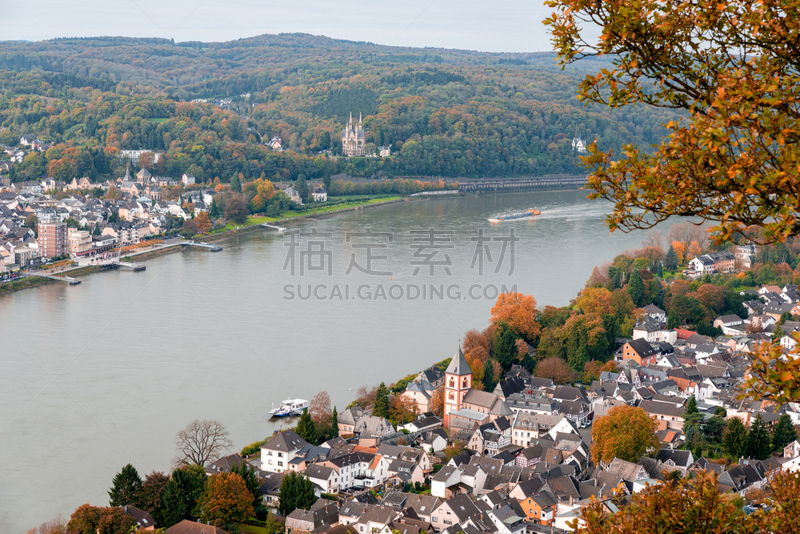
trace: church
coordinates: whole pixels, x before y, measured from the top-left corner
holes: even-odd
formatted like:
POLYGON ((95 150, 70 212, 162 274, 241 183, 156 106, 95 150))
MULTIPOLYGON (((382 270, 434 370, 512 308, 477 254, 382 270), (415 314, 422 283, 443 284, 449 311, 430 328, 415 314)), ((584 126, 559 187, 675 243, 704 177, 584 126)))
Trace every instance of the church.
POLYGON ((492 422, 500 417, 513 415, 513 413, 502 398, 495 394, 477 389, 472 389, 472 373, 460 347, 445 372, 444 424, 446 428, 461 428, 472 429, 476 424, 481 425, 492 422))
POLYGON ((363 128, 362 119, 360 114, 357 126, 353 123, 352 112, 347 126, 342 132, 342 154, 348 157, 365 155, 365 136, 363 128))

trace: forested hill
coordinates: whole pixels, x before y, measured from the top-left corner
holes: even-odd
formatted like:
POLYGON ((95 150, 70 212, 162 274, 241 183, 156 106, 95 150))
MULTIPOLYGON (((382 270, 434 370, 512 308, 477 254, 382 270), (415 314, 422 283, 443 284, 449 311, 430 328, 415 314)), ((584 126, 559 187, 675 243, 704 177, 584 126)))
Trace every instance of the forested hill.
MULTIPOLYGON (((575 134, 598 141, 599 147, 617 149, 624 143, 647 145, 658 142, 664 133, 662 123, 675 118, 671 113, 644 107, 622 111, 584 107, 574 96, 583 71, 559 69, 552 54, 498 54, 438 49, 418 49, 349 42, 302 34, 264 35, 225 43, 175 42, 162 39, 107 38, 63 39, 33 43, 0 42, 0 139, 5 143, 29 133, 55 144, 52 152, 26 161, 16 172, 17 179, 44 173, 65 175, 74 172, 100 176, 115 172, 105 164, 90 164, 87 152, 96 163, 99 150, 109 154, 122 149, 148 149, 165 153, 158 170, 170 174, 189 172, 206 179, 218 176, 226 182, 234 172, 246 177, 294 178, 301 172, 313 178, 325 173, 467 176, 534 175, 580 171, 570 143, 575 134), (363 114, 369 147, 392 144, 394 158, 334 159, 317 155, 324 150, 340 153, 339 133, 350 113, 363 114), (277 134, 288 151, 276 155, 263 144, 277 134), (210 104, 186 103, 196 99, 231 99, 226 109, 210 104)), ((581 67, 594 71, 604 62, 592 60, 581 67)))

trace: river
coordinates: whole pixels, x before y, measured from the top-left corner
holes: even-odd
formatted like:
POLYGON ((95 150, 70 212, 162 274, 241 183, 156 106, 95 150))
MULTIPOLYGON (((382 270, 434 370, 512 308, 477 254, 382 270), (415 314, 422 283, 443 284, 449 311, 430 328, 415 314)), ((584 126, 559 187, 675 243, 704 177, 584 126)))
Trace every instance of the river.
POLYGON ((112 476, 129 462, 144 476, 152 470, 168 470, 174 455, 174 434, 194 418, 219 420, 226 425, 237 450, 279 428, 265 419, 272 404, 288 397, 310 398, 323 389, 343 409, 361 385, 393 381, 452 355, 466 329, 486 327, 496 292, 504 287, 534 295, 540 306, 567 304, 589 277, 592 267, 640 244, 644 233, 610 235, 603 221, 608 203, 587 200, 582 191, 555 191, 444 198, 398 204, 292 224, 292 233, 254 232, 220 242, 222 253, 192 250, 149 260, 145 272, 116 271, 91 275, 78 286, 55 284, 0 296, 0 532, 19 533, 61 514, 67 517, 80 504, 107 505, 112 476), (500 212, 524 210, 536 205, 542 212, 538 218, 492 225, 486 219, 500 212))

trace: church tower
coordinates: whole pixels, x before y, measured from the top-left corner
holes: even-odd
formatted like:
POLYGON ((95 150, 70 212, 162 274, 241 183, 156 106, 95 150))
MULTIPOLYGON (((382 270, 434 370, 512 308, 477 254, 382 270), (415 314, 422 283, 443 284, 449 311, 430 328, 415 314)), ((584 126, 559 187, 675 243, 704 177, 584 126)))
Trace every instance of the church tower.
POLYGON ((444 426, 449 429, 449 414, 460 409, 465 395, 471 389, 472 383, 472 373, 460 347, 459 347, 456 354, 453 358, 445 372, 445 380, 444 389, 445 396, 444 403, 444 426))

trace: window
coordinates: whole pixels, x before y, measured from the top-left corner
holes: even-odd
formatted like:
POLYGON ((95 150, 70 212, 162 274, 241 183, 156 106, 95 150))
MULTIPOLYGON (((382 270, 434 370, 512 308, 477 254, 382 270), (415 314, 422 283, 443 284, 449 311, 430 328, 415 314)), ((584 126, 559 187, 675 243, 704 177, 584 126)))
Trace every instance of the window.
POLYGON ((434 516, 433 518, 432 516, 432 521, 434 522, 438 522, 438 518, 434 516))

